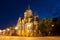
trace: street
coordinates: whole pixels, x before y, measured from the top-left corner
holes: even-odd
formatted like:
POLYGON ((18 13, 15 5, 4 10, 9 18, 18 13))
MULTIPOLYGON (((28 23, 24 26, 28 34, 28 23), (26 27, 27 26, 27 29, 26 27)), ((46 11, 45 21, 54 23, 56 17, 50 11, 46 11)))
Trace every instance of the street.
POLYGON ((13 36, 0 36, 0 40, 60 40, 60 37, 25 37, 13 36))

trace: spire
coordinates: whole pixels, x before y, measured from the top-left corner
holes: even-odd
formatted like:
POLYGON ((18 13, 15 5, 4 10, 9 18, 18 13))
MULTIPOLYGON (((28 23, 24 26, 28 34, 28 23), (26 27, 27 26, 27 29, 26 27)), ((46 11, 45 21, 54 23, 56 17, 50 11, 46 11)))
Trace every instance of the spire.
POLYGON ((28 4, 28 9, 30 9, 30 4, 28 4))
POLYGON ((36 13, 35 11, 34 16, 37 16, 37 12, 36 13))

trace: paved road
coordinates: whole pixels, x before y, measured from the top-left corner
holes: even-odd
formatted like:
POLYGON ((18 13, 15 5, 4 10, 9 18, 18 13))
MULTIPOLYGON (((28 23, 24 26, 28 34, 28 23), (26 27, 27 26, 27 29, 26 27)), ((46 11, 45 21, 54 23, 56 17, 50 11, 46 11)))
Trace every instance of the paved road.
POLYGON ((60 37, 23 37, 11 36, 0 36, 0 40, 60 40, 60 37))

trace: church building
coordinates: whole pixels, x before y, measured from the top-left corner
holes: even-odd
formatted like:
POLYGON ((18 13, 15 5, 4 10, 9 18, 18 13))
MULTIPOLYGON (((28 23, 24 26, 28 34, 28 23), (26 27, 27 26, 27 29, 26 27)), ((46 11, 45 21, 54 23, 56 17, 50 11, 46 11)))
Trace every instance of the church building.
POLYGON ((17 29, 17 32, 16 33, 20 36, 37 36, 39 31, 38 30, 39 24, 39 20, 37 19, 39 19, 38 15, 33 15, 33 13, 31 9, 30 10, 30 6, 29 5, 27 11, 26 9, 24 13, 24 17, 23 20, 20 16, 19 18, 16 26, 15 29, 17 29))

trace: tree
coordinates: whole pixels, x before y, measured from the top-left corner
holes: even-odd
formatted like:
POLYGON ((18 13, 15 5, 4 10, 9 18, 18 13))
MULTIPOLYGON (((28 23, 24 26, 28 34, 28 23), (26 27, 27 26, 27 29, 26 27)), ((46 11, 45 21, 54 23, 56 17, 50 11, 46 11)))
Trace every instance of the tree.
POLYGON ((39 29, 40 30, 43 36, 51 35, 50 34, 51 30, 52 32, 52 26, 51 28, 52 23, 52 19, 50 18, 43 18, 41 21, 40 19, 39 26, 40 24, 39 29))

